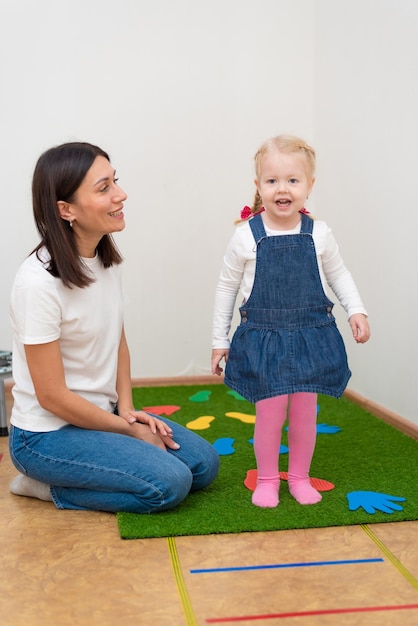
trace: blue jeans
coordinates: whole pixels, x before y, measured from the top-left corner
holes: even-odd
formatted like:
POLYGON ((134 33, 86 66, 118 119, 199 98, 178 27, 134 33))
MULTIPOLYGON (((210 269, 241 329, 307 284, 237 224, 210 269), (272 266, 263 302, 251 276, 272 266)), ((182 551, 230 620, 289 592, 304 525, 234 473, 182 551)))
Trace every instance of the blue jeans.
POLYGON ((204 439, 173 421, 163 419, 173 429, 173 438, 180 446, 179 450, 162 450, 153 445, 125 435, 83 429, 70 425, 51 432, 30 432, 11 426, 9 443, 11 458, 16 468, 23 474, 49 485, 52 499, 58 509, 96 510, 112 512, 121 511, 139 513, 148 513, 162 511, 175 507, 191 492, 206 487, 215 479, 219 468, 219 457, 214 447, 204 439))

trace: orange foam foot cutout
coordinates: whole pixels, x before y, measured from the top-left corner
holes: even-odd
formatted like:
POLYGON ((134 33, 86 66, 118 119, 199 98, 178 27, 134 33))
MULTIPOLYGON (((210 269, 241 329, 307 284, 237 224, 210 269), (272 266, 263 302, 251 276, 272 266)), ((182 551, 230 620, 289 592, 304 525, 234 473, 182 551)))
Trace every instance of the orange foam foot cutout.
MULTIPOLYGON (((330 491, 336 488, 334 484, 324 479, 316 478, 310 478, 310 483, 316 490, 321 492, 330 491)), ((256 487, 258 474, 256 469, 248 470, 244 481, 244 485, 251 491, 254 491, 256 487)), ((288 472, 279 472, 280 479, 288 481, 288 472)))

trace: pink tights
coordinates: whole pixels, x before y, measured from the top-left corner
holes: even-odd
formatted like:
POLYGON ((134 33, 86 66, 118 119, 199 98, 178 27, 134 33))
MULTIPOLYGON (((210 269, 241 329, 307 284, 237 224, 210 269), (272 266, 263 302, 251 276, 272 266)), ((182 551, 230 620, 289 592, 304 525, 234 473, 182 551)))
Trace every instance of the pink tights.
POLYGON ((276 396, 256 403, 256 420, 254 434, 254 448, 257 464, 258 476, 257 485, 252 497, 252 501, 256 506, 269 508, 276 507, 279 502, 279 491, 280 481, 278 467, 278 460, 281 441, 282 429, 287 416, 289 420, 288 442, 289 446, 289 457, 288 478, 289 490, 292 496, 301 504, 315 504, 322 499, 321 494, 310 485, 309 472, 316 441, 316 423, 317 395, 313 393, 296 393, 296 394, 276 396))

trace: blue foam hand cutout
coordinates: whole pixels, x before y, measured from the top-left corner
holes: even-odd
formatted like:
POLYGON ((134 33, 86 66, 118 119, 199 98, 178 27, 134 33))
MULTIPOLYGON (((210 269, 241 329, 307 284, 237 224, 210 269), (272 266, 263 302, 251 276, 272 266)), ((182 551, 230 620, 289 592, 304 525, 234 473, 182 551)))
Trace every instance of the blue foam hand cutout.
POLYGON ((324 424, 317 424, 317 429, 316 429, 318 434, 334 434, 341 431, 341 428, 337 426, 332 426, 322 423, 324 424))
POLYGON ((403 507, 395 503, 405 501, 405 498, 371 491, 355 491, 347 494, 347 497, 350 511, 354 511, 361 507, 369 514, 373 514, 378 511, 391 514, 395 511, 399 511, 403 510, 403 507))

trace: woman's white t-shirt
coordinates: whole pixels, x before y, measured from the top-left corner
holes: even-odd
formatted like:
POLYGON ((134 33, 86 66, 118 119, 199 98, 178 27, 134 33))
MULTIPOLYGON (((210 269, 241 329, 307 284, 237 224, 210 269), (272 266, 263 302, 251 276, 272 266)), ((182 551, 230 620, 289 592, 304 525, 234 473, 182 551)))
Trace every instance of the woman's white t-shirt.
POLYGON ((123 324, 124 295, 122 290, 120 265, 104 268, 99 257, 82 259, 96 280, 86 288, 65 287, 61 280, 52 276, 46 269, 48 259, 46 251, 42 250, 42 262, 34 253, 24 261, 16 275, 11 294, 10 313, 13 331, 13 377, 15 384, 12 390, 14 401, 10 423, 25 430, 44 432, 58 429, 67 424, 66 420, 47 411, 38 403, 26 360, 24 345, 45 344, 59 339, 67 387, 104 410, 111 410, 112 404, 117 402, 116 383, 118 352, 123 324))

